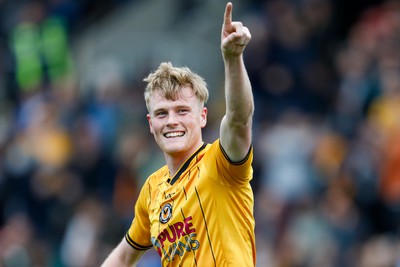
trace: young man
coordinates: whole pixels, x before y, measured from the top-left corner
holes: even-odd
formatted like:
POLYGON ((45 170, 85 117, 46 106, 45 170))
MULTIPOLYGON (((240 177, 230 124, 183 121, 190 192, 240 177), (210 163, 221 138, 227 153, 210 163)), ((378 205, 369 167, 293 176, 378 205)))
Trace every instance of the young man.
POLYGON ((132 224, 125 237, 104 262, 103 267, 135 266, 145 251, 153 247, 157 250, 161 258, 162 266, 238 266, 242 267, 255 266, 256 257, 253 209, 253 193, 249 183, 252 178, 252 120, 254 105, 251 85, 243 61, 243 52, 251 37, 249 30, 239 22, 232 22, 232 3, 226 5, 221 37, 221 47, 225 69, 225 83, 226 113, 221 122, 220 131, 220 138, 211 144, 203 144, 202 131, 207 121, 207 109, 204 105, 208 98, 208 91, 203 79, 186 68, 177 68, 168 63, 162 63, 157 70, 146 78, 145 100, 149 113, 147 117, 151 132, 165 156, 166 165, 148 177, 142 189, 135 206, 135 215, 132 224))

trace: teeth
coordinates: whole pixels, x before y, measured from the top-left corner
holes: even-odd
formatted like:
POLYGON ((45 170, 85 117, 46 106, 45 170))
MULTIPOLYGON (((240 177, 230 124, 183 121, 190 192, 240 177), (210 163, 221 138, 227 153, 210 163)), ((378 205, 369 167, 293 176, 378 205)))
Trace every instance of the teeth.
POLYGON ((177 137, 182 136, 185 134, 182 132, 171 132, 166 134, 165 133, 165 137, 169 138, 172 137, 177 137))

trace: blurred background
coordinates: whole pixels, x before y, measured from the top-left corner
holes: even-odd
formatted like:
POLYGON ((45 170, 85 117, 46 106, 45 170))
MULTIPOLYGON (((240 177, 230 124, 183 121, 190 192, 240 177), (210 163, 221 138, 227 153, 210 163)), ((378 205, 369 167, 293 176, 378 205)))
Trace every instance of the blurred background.
MULTIPOLYGON (((219 123, 224 111, 223 86, 223 66, 220 51, 220 31, 226 2, 211 0, 50 0, 44 1, 0 0, 0 267, 97 267, 123 237, 132 220, 134 204, 141 186, 149 174, 165 163, 149 131, 143 95, 144 86, 142 79, 162 61, 189 67, 207 80, 210 91, 208 124, 204 131, 205 142, 212 142, 218 135, 219 123)), ((258 267, 400 267, 400 1, 368 0, 234 0, 233 18, 249 26, 253 38, 245 52, 245 59, 253 87, 256 105, 254 129, 254 187, 258 267)), ((158 256, 151 249, 139 266, 160 267, 158 256)))

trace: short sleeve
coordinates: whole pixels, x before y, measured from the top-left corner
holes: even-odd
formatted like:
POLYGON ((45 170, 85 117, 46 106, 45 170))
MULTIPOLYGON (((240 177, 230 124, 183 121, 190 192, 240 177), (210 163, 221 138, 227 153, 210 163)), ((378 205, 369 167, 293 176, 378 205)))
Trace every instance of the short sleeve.
POLYGON ((130 227, 125 236, 126 241, 135 249, 140 250, 149 250, 152 246, 150 236, 151 236, 150 231, 150 224, 148 212, 148 206, 150 194, 150 186, 147 180, 142 188, 136 203, 135 206, 135 213, 134 218, 130 227))
POLYGON ((219 179, 219 181, 226 185, 237 186, 248 184, 251 180, 253 176, 252 162, 253 158, 253 150, 252 145, 250 148, 245 158, 239 162, 235 162, 231 161, 225 152, 218 139, 211 145, 210 152, 206 156, 205 160, 207 165, 210 176, 214 179, 219 179))

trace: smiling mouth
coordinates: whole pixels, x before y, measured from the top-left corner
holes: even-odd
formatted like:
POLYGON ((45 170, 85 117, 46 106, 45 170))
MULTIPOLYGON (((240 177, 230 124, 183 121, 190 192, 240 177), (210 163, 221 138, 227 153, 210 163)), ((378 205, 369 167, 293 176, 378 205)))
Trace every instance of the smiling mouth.
POLYGON ((167 138, 181 137, 185 135, 185 133, 183 132, 170 132, 163 135, 167 138))

